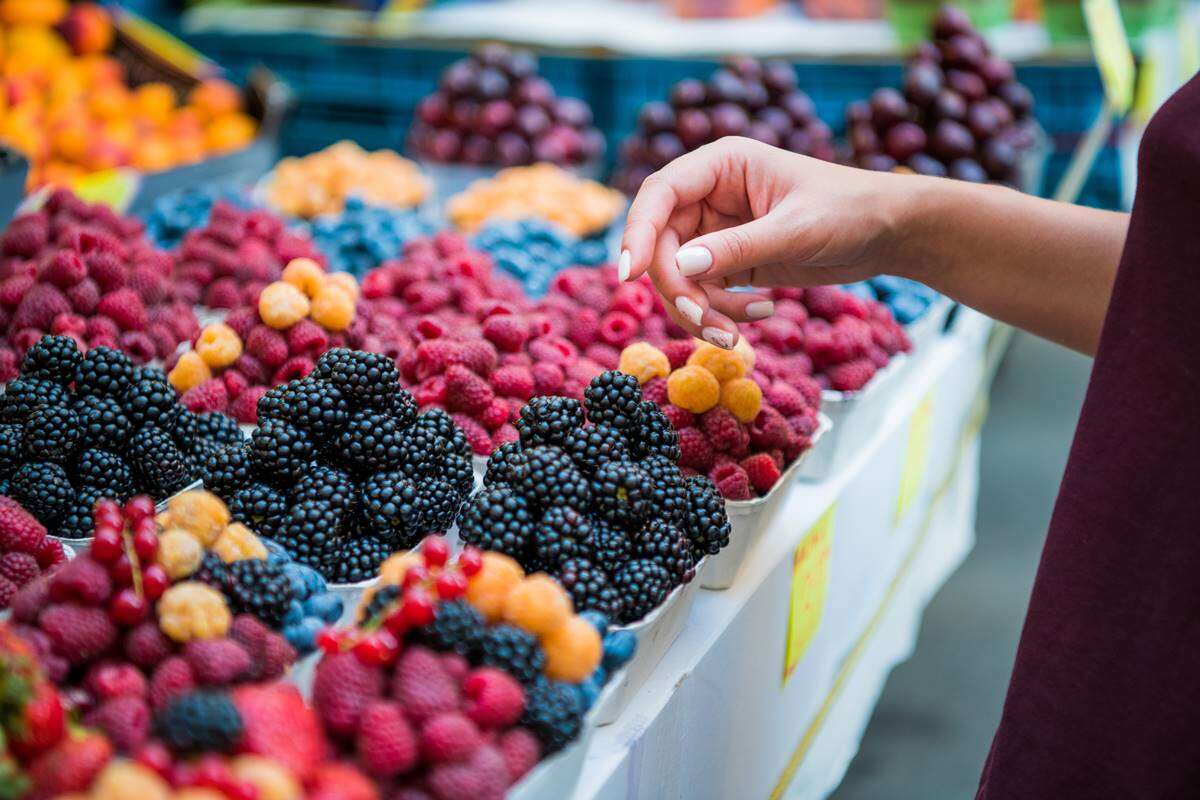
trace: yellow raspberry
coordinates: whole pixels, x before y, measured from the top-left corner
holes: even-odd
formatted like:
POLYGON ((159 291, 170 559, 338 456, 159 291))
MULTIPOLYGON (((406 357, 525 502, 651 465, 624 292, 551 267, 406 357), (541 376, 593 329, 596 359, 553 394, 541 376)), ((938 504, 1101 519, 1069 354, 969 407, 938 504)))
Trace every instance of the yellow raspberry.
POLYGON ((398 585, 402 583, 409 567, 415 565, 423 563, 423 559, 417 551, 404 551, 390 556, 380 565, 380 584, 387 585, 398 585))
POLYGON ((572 602, 563 588, 546 574, 540 573, 527 577, 509 591, 505 600, 503 612, 506 621, 537 636, 545 636, 566 622, 573 614, 572 602))
POLYGON ((208 380, 212 377, 211 368, 197 352, 190 350, 181 355, 175 366, 168 374, 168 378, 172 386, 181 394, 208 380))
POLYGON ((268 555, 267 549, 258 537, 244 525, 240 523, 232 523, 226 527, 216 540, 211 549, 226 563, 250 559, 259 560, 266 559, 268 555))
POLYGON ((215 495, 205 490, 191 490, 176 495, 169 500, 167 508, 171 526, 183 529, 194 536, 205 547, 211 547, 231 520, 227 506, 215 495))
POLYGON ((169 638, 181 643, 201 639, 220 638, 228 632, 231 622, 231 614, 222 594, 209 586, 195 581, 188 581, 171 586, 159 600, 157 608, 160 628, 169 638))
POLYGON ((355 312, 355 303, 351 295, 342 288, 331 283, 325 285, 314 298, 311 305, 311 318, 315 322, 330 331, 342 331, 349 327, 354 318, 355 312))
POLYGON ((356 279, 352 274, 344 272, 336 272, 327 275, 326 280, 327 285, 333 285, 343 289, 350 295, 353 300, 357 301, 360 294, 360 287, 356 279))
POLYGON ((540 640, 547 659, 544 670, 547 677, 555 680, 577 683, 583 681, 593 673, 600 662, 602 653, 602 644, 600 635, 590 623, 578 616, 572 616, 540 640))
POLYGON ((740 421, 744 423, 749 423, 753 421, 761 408, 762 394, 761 389, 755 381, 749 378, 737 378, 726 382, 721 386, 720 404, 727 409, 740 421))
POLYGON ((96 800, 128 800, 133 797, 142 800, 171 800, 171 789, 168 783, 152 770, 137 763, 123 759, 117 759, 108 763, 96 778, 91 789, 91 799, 96 800))
POLYGON ((747 373, 747 366, 745 360, 736 352, 719 348, 706 342, 700 342, 688 359, 687 364, 703 367, 713 374, 717 381, 723 383, 728 380, 744 377, 747 373))
POLYGON ((310 298, 315 296, 326 280, 326 274, 317 262, 309 258, 295 258, 288 263, 282 272, 282 280, 297 288, 310 298))
POLYGON ((199 567, 203 559, 205 550, 197 538, 185 530, 178 528, 171 528, 160 534, 156 560, 166 571, 172 580, 179 580, 193 574, 199 567))
POLYGON ((754 348, 744 336, 740 336, 736 345, 734 346, 733 351, 739 355, 745 363, 747 374, 754 371, 756 360, 756 354, 754 348))
POLYGON ((307 316, 310 309, 309 299, 302 291, 291 284, 281 281, 277 281, 262 289, 259 300, 259 314, 265 324, 276 329, 286 329, 307 316))
POLYGON ((258 800, 303 800, 304 794, 302 786, 290 772, 272 759, 256 755, 243 755, 232 759, 229 765, 231 771, 236 778, 252 785, 258 790, 258 800))
POLYGON ((500 553, 484 552, 481 570, 468 581, 466 598, 491 624, 503 620, 504 608, 508 595, 525 578, 521 566, 513 559, 500 553))
POLYGON ((671 373, 667 380, 668 398, 672 403, 694 413, 702 413, 711 409, 717 404, 720 394, 720 384, 712 373, 700 366, 689 365, 680 368, 671 373))
POLYGON ((667 357, 661 350, 646 342, 637 342, 626 347, 620 354, 618 370, 637 378, 639 384, 643 384, 655 377, 667 377, 670 372, 670 363, 667 357))
POLYGON ((231 365, 241 356, 243 348, 242 342, 235 331, 223 323, 215 323, 205 327, 195 345, 195 350, 208 366, 214 368, 219 368, 231 365))

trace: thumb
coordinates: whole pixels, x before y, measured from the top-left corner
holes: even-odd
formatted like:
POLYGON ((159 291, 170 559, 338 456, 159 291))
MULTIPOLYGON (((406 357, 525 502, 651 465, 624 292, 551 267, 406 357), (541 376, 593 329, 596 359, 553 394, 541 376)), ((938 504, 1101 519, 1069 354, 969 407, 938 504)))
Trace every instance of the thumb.
POLYGON ((694 280, 709 280, 795 260, 793 237, 781 214, 773 211, 764 216, 746 223, 703 235, 684 244, 675 255, 676 265, 682 275, 694 280))

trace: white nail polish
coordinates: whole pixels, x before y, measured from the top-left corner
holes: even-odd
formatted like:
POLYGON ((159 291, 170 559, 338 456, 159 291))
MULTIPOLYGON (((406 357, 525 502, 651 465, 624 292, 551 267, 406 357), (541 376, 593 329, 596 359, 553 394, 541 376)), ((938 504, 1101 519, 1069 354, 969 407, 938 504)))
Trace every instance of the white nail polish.
POLYGON ((733 335, 719 328, 713 327, 705 327, 702 331, 703 338, 713 345, 727 350, 733 348, 733 335))
POLYGON ((748 303, 745 309, 746 314, 749 318, 757 320, 766 318, 772 315, 774 311, 774 306, 773 301, 766 300, 748 303))
POLYGON ((675 304, 678 311, 682 315, 690 322, 694 325, 699 326, 703 315, 703 309, 694 301, 688 297, 682 295, 676 298, 675 304))
POLYGON ((697 246, 683 248, 676 253, 676 264, 681 274, 686 277, 698 275, 708 270, 713 265, 713 258, 711 252, 706 248, 697 246))
POLYGON ((632 258, 631 253, 628 249, 623 249, 620 253, 617 266, 618 268, 618 276, 620 281, 624 282, 628 280, 630 275, 632 258))

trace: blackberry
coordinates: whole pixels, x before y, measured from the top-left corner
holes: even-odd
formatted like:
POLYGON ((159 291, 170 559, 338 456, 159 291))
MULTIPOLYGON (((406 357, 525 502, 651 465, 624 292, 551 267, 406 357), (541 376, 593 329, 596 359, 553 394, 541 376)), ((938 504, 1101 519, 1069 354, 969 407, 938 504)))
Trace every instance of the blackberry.
POLYGON ((172 750, 180 754, 205 753, 231 753, 238 743, 243 731, 243 723, 240 713, 228 694, 220 691, 200 690, 179 696, 169 702, 164 709, 157 713, 154 720, 154 733, 172 750))
POLYGON ((629 440, 637 455, 647 457, 656 455, 664 457, 672 464, 677 463, 681 456, 678 434, 657 405, 653 401, 644 400, 641 404, 641 424, 629 435, 629 440))
POLYGON ((50 405, 40 407, 29 414, 25 421, 22 439, 22 448, 25 455, 32 460, 52 461, 61 463, 65 461, 77 450, 81 437, 80 422, 77 413, 64 406, 50 405))
POLYGON ((395 401, 393 396, 399 391, 399 376, 394 361, 385 355, 360 351, 353 351, 343 348, 335 348, 324 353, 317 361, 314 373, 317 377, 330 381, 352 402, 380 410, 390 410, 395 401))
POLYGON ((124 394, 123 405, 126 414, 135 427, 150 424, 158 425, 163 417, 176 406, 177 402, 173 389, 166 383, 150 378, 143 378, 133 382, 124 394))
POLYGON ((633 559, 626 564, 612 576, 612 584, 623 601, 621 613, 617 618, 623 623, 631 623, 640 620, 660 605, 677 583, 666 568, 653 560, 645 559, 633 559))
POLYGON ((168 388, 171 388, 166 373, 162 370, 156 367, 148 365, 134 367, 130 380, 134 383, 145 380, 158 383, 168 388))
POLYGON ((437 478, 421 481, 417 487, 417 505, 423 510, 422 533, 444 532, 453 526, 460 510, 465 493, 460 491, 448 481, 437 478))
POLYGON ((133 380, 134 367, 127 354, 115 349, 102 346, 89 349, 75 369, 74 378, 75 390, 79 395, 122 398, 133 380))
POLYGON ((420 496, 417 485, 400 471, 376 473, 364 482, 360 490, 361 517, 374 536, 390 542, 399 549, 411 548, 420 540, 419 532, 423 525, 424 510, 419 503, 420 496))
POLYGON ((92 537, 94 530, 94 507, 96 502, 102 495, 94 489, 84 486, 74 492, 57 524, 49 529, 54 535, 70 539, 80 539, 92 537))
POLYGON ((453 486, 461 502, 474 488, 475 476, 472 460, 457 453, 447 453, 443 464, 441 477, 453 486))
POLYGON ((194 480, 194 469, 166 432, 153 425, 146 425, 131 438, 126 449, 126 457, 143 484, 157 497, 164 497, 182 489, 194 480))
POLYGON ((45 378, 65 385, 71 383, 82 358, 74 339, 66 336, 45 335, 26 352, 20 367, 21 374, 45 378))
POLYGON ((676 583, 687 583, 695 576, 695 554, 687 535, 679 528, 661 519, 653 519, 635 538, 634 549, 637 556, 649 559, 665 567, 676 583))
POLYGON ((652 483, 646 472, 632 462, 611 462, 598 468, 591 482, 591 488, 594 506, 603 518, 613 523, 635 530, 652 511, 652 483))
POLYGON ((281 625, 292 598, 290 581, 282 566, 263 559, 246 559, 232 562, 227 566, 225 578, 219 587, 229 601, 231 611, 235 614, 249 613, 270 627, 278 629, 281 625))
POLYGON ((561 750, 577 738, 582 727, 583 711, 577 692, 567 684, 543 679, 527 690, 525 710, 519 724, 532 732, 542 744, 543 757, 561 750))
POLYGON ((260 424, 251 437, 249 444, 251 464, 283 480, 296 477, 313 458, 314 448, 312 441, 302 432, 289 423, 276 419, 268 419, 260 424))
POLYGON ((524 562, 533 532, 533 518, 526 500, 507 487, 497 487, 481 489, 464 507, 459 520, 459 533, 463 542, 474 545, 484 550, 498 551, 524 562))
POLYGON ((289 510, 287 500, 283 493, 266 484, 254 482, 248 484, 244 483, 230 495, 225 495, 231 516, 259 534, 272 537, 277 535, 289 510))
POLYGON ((12 476, 10 489, 12 496, 41 522, 48 527, 54 524, 66 511, 75 493, 62 466, 53 463, 35 462, 23 465, 12 476))
POLYGON ((687 491, 682 473, 676 463, 661 455, 651 455, 641 460, 638 465, 650 478, 652 486, 652 505, 655 510, 655 515, 666 519, 674 523, 681 524, 686 519, 688 503, 687 491))
POLYGON ((460 599, 441 603, 437 606, 434 621, 413 631, 413 639, 437 652, 454 652, 468 659, 474 658, 487 629, 486 621, 480 612, 468 602, 460 599))
POLYGON ((352 414, 344 427, 330 445, 340 461, 359 473, 370 473, 395 468, 403 462, 403 453, 399 428, 395 420, 385 413, 369 409, 363 409, 352 414))
POLYGON ((325 552, 340 535, 344 521, 328 504, 317 500, 302 500, 291 507, 282 520, 274 537, 298 562, 317 569, 322 568, 325 552))
POLYGON ((402 590, 400 586, 391 584, 382 586, 372 593, 369 600, 360 610, 357 620, 360 627, 373 620, 384 612, 386 608, 400 598, 402 590))
POLYGON ((229 497, 246 485, 250 478, 250 452, 245 443, 227 445, 207 455, 200 468, 201 478, 206 488, 225 498, 229 497))
POLYGON ((531 569, 554 572, 563 561, 582 554, 583 549, 592 532, 592 527, 588 518, 575 509, 564 506, 558 506, 547 509, 534 532, 530 555, 531 569))
POLYGON ((132 425, 118 402, 112 397, 96 395, 81 396, 75 403, 74 409, 80 420, 82 446, 99 447, 114 450, 121 450, 128 441, 132 433, 132 425))
POLYGON ((587 558, 610 575, 614 574, 628 562, 632 555, 632 544, 626 531, 600 520, 592 520, 592 533, 582 549, 587 558))
POLYGON ((480 637, 476 658, 480 665, 493 667, 503 670, 529 688, 541 676, 545 661, 545 655, 535 635, 509 624, 500 624, 487 628, 480 637))
POLYGON ((19 424, 0 423, 0 476, 6 477, 12 474, 20 464, 24 463, 21 445, 23 429, 19 424))
POLYGON ((614 427, 602 423, 582 427, 573 431, 564 444, 564 449, 568 452, 579 467, 589 473, 594 473, 601 465, 614 461, 627 460, 629 456, 628 447, 624 436, 614 427))
POLYGON ((425 414, 415 423, 399 433, 397 437, 400 456, 396 466, 402 466, 405 472, 414 478, 440 475, 452 451, 452 444, 438 428, 435 424, 424 422, 425 414))
MULTIPOLYGON (((418 417, 418 406, 411 393, 404 389, 399 389, 392 395, 390 405, 386 409, 402 429, 414 423, 418 417)), ((452 419, 445 415, 445 419, 453 425, 452 419)), ((464 434, 463 441, 467 442, 464 434)))
MULTIPOLYGON (((445 411, 439 408, 430 408, 420 413, 412 424, 421 426, 422 429, 434 431, 439 437, 447 442, 447 448, 451 453, 459 455, 470 460, 473 452, 465 433, 451 418, 445 411)), ((402 391, 400 395, 406 395, 411 398, 406 391, 402 391)))
POLYGON ((357 487, 350 475, 339 469, 313 462, 305 468, 291 490, 292 500, 314 499, 326 502, 335 510, 344 515, 349 514, 353 511, 356 504, 357 487))
POLYGON ((615 370, 611 370, 602 373, 591 380, 584 393, 584 400, 589 420, 595 423, 604 422, 624 431, 634 431, 642 422, 642 396, 640 386, 635 377, 615 370))
POLYGON ((282 398, 291 422, 308 433, 314 440, 323 441, 336 434, 346 423, 349 417, 349 404, 338 389, 330 382, 309 377, 287 384, 282 398))
POLYGON ((7 422, 22 422, 37 408, 50 405, 63 406, 71 402, 68 390, 60 384, 44 378, 21 376, 8 383, 0 405, 0 418, 7 422))
POLYGON ((715 555, 729 543, 731 528, 726 511, 725 502, 712 482, 705 476, 692 476, 685 479, 688 501, 688 506, 685 521, 685 529, 697 554, 715 555))
POLYGON ((286 421, 290 420, 290 412, 284 399, 289 386, 285 384, 269 389, 258 401, 256 407, 258 424, 262 424, 265 420, 274 419, 286 421))
POLYGON ((180 449, 186 452, 191 452, 195 450, 198 442, 198 427, 197 416, 192 412, 181 405, 175 405, 161 416, 157 424, 171 435, 172 439, 180 449))
POLYGON ((214 552, 210 550, 205 552, 200 565, 189 579, 203 583, 221 590, 228 577, 228 567, 221 557, 214 552))
POLYGON ((219 412, 211 412, 207 413, 194 415, 196 438, 221 445, 230 445, 243 443, 244 438, 238 422, 234 419, 219 412))
POLYGON ((588 480, 574 464, 569 455, 558 447, 548 446, 535 446, 524 450, 524 457, 514 466, 515 487, 532 505, 543 509, 559 506, 568 506, 584 512, 588 509, 592 497, 588 480))
POLYGON ((72 468, 76 484, 88 486, 98 490, 103 496, 113 498, 123 502, 134 493, 133 473, 128 464, 118 455, 110 451, 96 448, 90 448, 80 453, 72 468))
POLYGON ((622 608, 621 597, 612 585, 606 573, 598 566, 584 558, 570 558, 563 561, 556 572, 556 579, 571 596, 576 613, 588 610, 598 611, 610 619, 615 619, 620 616, 622 608))
POLYGON ((356 583, 372 579, 377 575, 381 564, 394 552, 394 548, 388 543, 370 536, 358 536, 336 540, 327 547, 324 555, 321 571, 330 583, 356 583))
POLYGON ((514 469, 523 457, 523 451, 519 441, 510 441, 502 444, 493 451, 488 459, 483 482, 484 487, 500 484, 513 485, 515 478, 514 469))
POLYGON ((542 444, 552 444, 562 446, 574 430, 581 427, 584 421, 584 414, 580 403, 576 399, 554 396, 544 396, 531 399, 521 410, 516 426, 522 444, 526 447, 542 444))

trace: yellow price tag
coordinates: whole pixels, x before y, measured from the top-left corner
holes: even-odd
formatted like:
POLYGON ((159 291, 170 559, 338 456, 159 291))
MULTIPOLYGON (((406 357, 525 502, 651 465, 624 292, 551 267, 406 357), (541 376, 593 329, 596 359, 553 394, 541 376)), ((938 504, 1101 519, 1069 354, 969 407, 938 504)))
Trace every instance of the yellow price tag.
POLYGON ((894 520, 899 523, 916 499, 924 480, 925 470, 927 464, 932 420, 933 402, 931 389, 923 398, 914 411, 909 423, 908 435, 901 470, 900 482, 894 520))
POLYGON ((833 503, 809 530, 794 552, 783 682, 787 683, 815 636, 822 616, 829 583, 829 565, 836 503, 833 503))
POLYGON ((1108 101, 1117 115, 1124 115, 1132 106, 1135 83, 1135 65, 1133 55, 1116 0, 1082 0, 1082 6, 1090 36, 1095 59, 1100 71, 1108 101))
POLYGON ((140 187, 140 178, 137 172, 131 169, 116 168, 103 170, 85 175, 72 182, 72 191, 80 198, 90 203, 104 203, 119 212, 124 212, 132 202, 140 187))

